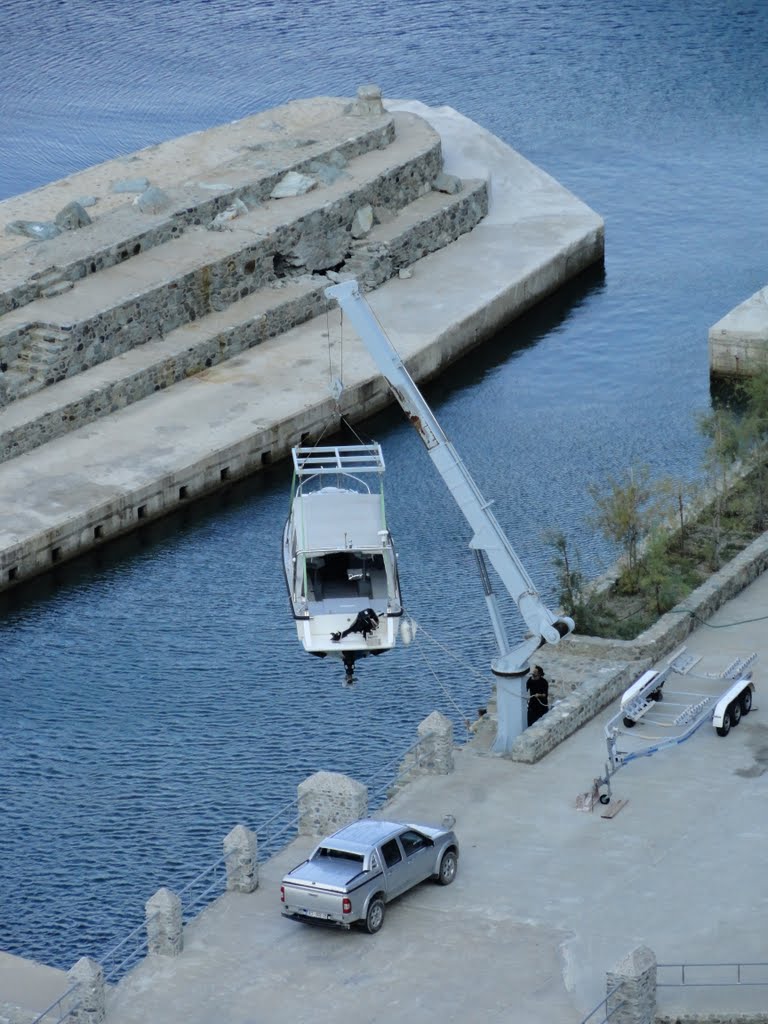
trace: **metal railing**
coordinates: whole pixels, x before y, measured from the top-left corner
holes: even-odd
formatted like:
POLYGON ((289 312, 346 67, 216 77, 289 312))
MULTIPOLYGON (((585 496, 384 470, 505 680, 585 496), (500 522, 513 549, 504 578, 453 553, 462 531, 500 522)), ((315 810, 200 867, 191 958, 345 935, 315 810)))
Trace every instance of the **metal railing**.
POLYGON ((657 964, 657 988, 668 987, 717 987, 740 986, 768 986, 768 962, 709 962, 707 963, 685 963, 657 964), (678 980, 659 980, 658 973, 664 971, 674 972, 678 980), (712 980, 717 973, 721 976, 712 980))
POLYGON ((298 832, 299 815, 298 810, 298 798, 296 798, 255 829, 258 841, 258 858, 259 862, 267 859, 284 847, 295 837, 298 832))
MULTIPOLYGON (((657 988, 690 987, 745 987, 768 986, 768 962, 709 962, 695 963, 657 963, 657 988), (664 971, 673 980, 660 980, 659 975, 660 971, 664 979, 664 971)), ((579 1024, 609 1024, 613 1016, 626 1005, 624 999, 610 1007, 611 1000, 621 988, 620 984, 609 991, 605 997, 581 1020, 579 1024)))
POLYGON ((609 1009, 609 1003, 621 986, 620 984, 609 990, 606 995, 582 1020, 580 1024, 607 1024, 615 1014, 625 1006, 625 1000, 619 1001, 609 1009))
POLYGON ((208 904, 225 890, 227 877, 226 864, 226 858, 224 854, 203 870, 176 893, 181 901, 182 919, 185 924, 194 917, 197 911, 208 904))
POLYGON ((420 738, 404 751, 386 764, 370 777, 366 784, 368 788, 369 798, 369 806, 372 802, 373 809, 377 809, 392 796, 394 787, 409 775, 416 766, 407 764, 393 776, 392 772, 393 766, 401 764, 424 743, 424 738, 420 738))
POLYGON ((145 918, 142 922, 129 932, 122 940, 100 957, 99 962, 104 974, 104 980, 108 983, 117 981, 141 959, 146 955, 148 944, 146 926, 152 918, 145 918))
POLYGON ((32 1024, 60 1024, 68 1019, 80 1006, 80 1002, 77 996, 79 989, 79 984, 75 983, 56 1000, 32 1021, 32 1024))

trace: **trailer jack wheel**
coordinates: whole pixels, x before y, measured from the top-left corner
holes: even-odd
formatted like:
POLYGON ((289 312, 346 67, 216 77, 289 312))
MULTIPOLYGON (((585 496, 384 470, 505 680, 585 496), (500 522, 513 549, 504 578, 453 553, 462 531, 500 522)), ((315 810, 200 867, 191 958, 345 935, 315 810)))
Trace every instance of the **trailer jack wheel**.
POLYGON ((606 793, 602 793, 599 798, 599 802, 604 805, 610 804, 610 796, 606 793))

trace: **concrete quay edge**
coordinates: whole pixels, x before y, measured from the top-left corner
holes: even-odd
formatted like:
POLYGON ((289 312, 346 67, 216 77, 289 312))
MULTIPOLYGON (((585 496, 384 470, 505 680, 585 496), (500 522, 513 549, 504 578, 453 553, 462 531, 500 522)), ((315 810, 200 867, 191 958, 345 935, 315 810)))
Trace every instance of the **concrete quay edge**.
POLYGON ((715 375, 735 377, 747 377, 762 369, 768 368, 768 284, 732 310, 708 330, 710 372, 715 375))

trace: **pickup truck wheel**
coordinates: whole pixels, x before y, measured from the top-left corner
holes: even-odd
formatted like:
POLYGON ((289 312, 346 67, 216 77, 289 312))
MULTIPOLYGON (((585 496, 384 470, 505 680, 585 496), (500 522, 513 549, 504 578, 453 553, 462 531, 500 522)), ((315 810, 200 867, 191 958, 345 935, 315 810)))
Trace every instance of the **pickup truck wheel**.
POLYGON ((374 934, 380 930, 383 924, 385 915, 385 904, 382 898, 376 897, 370 901, 369 905, 364 923, 365 930, 370 934, 374 934))
POLYGON ((456 876, 457 868, 457 857, 455 851, 449 849, 443 856, 441 860, 437 878, 438 883, 442 885, 450 885, 456 876))
POLYGON ((740 702, 742 717, 750 713, 752 706, 752 694, 751 690, 748 686, 740 696, 740 702))

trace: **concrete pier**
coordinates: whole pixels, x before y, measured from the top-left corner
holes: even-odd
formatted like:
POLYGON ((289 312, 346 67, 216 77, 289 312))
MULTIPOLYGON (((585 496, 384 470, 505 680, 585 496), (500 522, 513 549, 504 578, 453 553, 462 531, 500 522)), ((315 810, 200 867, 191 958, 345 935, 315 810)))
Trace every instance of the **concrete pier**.
POLYGON ((0 590, 9 587, 285 456, 292 445, 338 427, 341 416, 358 421, 390 402, 388 390, 361 345, 342 329, 337 310, 328 310, 322 289, 340 276, 356 276, 368 290, 372 307, 417 379, 428 378, 603 256, 603 222, 597 214, 516 152, 450 108, 431 109, 414 102, 380 103, 370 87, 357 98, 306 100, 115 160, 0 205, 0 491, 0 590), (51 223, 78 202, 91 221, 41 241, 13 232, 51 223), (331 396, 329 364, 346 389, 338 402, 331 396))
MULTIPOLYGON (((402 787, 377 817, 437 823, 453 815, 461 849, 457 879, 448 889, 427 882, 389 905, 383 930, 375 936, 288 921, 279 914, 279 887, 282 874, 306 857, 317 838, 303 835, 262 867, 259 888, 250 894, 228 892, 185 928, 184 953, 170 961, 145 960, 107 996, 107 1024, 251 1022, 334 1024, 340 1019, 422 1021, 426 1024, 481 1020, 494 1024, 575 1024, 620 982, 626 1005, 622 1021, 767 1022, 768 986, 655 988, 655 983, 680 977, 663 964, 765 962, 765 917, 768 887, 763 865, 768 823, 765 813, 766 726, 761 709, 768 579, 764 573, 688 638, 688 652, 701 658, 701 671, 714 670, 751 651, 757 651, 755 708, 725 739, 706 724, 685 744, 627 764, 612 780, 618 814, 599 804, 587 811, 578 799, 604 767, 604 724, 618 709, 618 700, 534 766, 490 755, 488 736, 455 750, 453 772, 422 776, 402 787)), ((704 975, 709 982, 730 977, 722 970, 704 975)))
POLYGON ((768 369, 768 284, 735 308, 709 329, 709 348, 710 370, 713 375, 736 377, 747 377, 758 371, 768 369))

